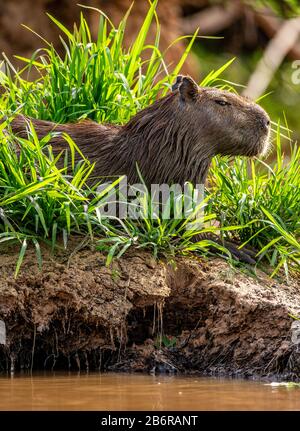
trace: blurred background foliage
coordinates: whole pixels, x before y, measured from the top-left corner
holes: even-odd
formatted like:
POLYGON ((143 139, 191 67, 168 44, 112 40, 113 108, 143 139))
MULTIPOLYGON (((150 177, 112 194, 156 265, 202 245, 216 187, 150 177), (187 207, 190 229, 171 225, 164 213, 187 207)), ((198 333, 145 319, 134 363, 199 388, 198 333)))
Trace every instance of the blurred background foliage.
MULTIPOLYGON (((294 17, 298 15, 300 6, 299 5, 299 1, 297 0, 257 0, 257 5, 261 5, 269 7, 278 14, 284 17, 294 17)), ((253 1, 247 1, 250 5, 253 1)))
MULTIPOLYGON (((199 37, 195 42, 193 51, 182 72, 192 75, 198 82, 212 69, 216 70, 230 59, 236 57, 234 63, 224 72, 223 79, 242 85, 238 90, 255 99, 261 96, 261 89, 257 88, 257 84, 264 80, 261 74, 255 75, 257 67, 265 71, 265 88, 263 92, 268 95, 260 102, 275 121, 286 116, 289 127, 293 130, 295 140, 300 138, 299 108, 300 104, 300 83, 293 82, 292 77, 295 70, 295 61, 299 60, 300 70, 300 9, 298 0, 222 0, 159 0, 158 13, 161 26, 161 49, 166 50, 176 38, 193 33, 199 26, 199 37), (261 65, 267 52, 265 70, 261 65), (280 43, 275 44, 279 35, 280 43)), ((0 0, 0 48, 19 69, 22 64, 13 55, 30 57, 35 50, 41 46, 41 40, 36 36, 22 27, 22 23, 31 28, 53 43, 55 48, 61 50, 61 45, 57 28, 45 14, 49 12, 70 28, 78 21, 81 8, 76 0, 0 0)), ((90 7, 86 12, 92 34, 97 34, 98 14, 93 8, 99 8, 105 12, 114 23, 118 23, 132 4, 132 0, 83 0, 83 4, 90 7)), ((134 3, 127 28, 127 45, 132 44, 150 4, 147 0, 139 0, 134 3)), ((167 50, 166 60, 168 64, 176 63, 184 51, 187 40, 182 39, 167 50)), ((155 34, 155 28, 150 32, 149 43, 155 34)))

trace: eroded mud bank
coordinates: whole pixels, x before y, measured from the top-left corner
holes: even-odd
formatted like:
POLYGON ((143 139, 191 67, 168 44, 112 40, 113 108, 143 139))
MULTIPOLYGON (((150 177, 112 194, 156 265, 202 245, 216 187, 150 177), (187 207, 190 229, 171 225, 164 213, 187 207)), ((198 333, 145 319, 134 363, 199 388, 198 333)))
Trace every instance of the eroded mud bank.
POLYGON ((39 271, 34 253, 29 250, 18 279, 14 278, 16 255, 13 251, 2 254, 0 268, 0 319, 6 323, 6 345, 0 345, 0 369, 87 369, 134 371, 195 372, 210 374, 253 376, 274 376, 296 380, 300 379, 300 346, 297 342, 297 328, 291 328, 294 321, 288 314, 300 316, 300 283, 295 281, 289 285, 273 281, 261 273, 255 278, 230 268, 225 261, 215 259, 207 261, 188 258, 177 258, 175 266, 164 261, 156 262, 150 255, 134 251, 106 268, 104 255, 89 249, 83 249, 70 255, 66 252, 54 257, 45 252, 43 270, 39 271))

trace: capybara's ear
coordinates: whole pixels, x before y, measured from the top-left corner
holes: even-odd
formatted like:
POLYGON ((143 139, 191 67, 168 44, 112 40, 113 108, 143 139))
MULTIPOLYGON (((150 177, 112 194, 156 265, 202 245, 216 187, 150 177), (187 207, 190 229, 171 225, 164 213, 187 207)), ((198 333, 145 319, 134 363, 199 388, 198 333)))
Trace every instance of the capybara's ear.
POLYGON ((184 77, 182 75, 178 75, 175 82, 172 86, 172 91, 173 91, 177 90, 184 77))
POLYGON ((199 91, 199 88, 195 81, 190 77, 186 76, 182 77, 182 81, 179 86, 179 90, 181 97, 183 101, 192 101, 196 100, 197 95, 199 91))

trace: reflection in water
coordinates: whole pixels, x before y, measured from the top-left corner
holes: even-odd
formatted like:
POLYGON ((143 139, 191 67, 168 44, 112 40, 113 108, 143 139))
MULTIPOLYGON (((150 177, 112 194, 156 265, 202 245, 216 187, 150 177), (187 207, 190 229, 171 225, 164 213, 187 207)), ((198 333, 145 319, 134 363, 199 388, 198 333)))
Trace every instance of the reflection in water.
POLYGON ((104 374, 94 373, 88 374, 56 373, 54 374, 34 374, 33 376, 23 375, 11 377, 0 376, 0 410, 155 410, 290 410, 300 410, 300 388, 290 388, 279 386, 272 386, 257 382, 194 377, 133 375, 117 374, 104 374))

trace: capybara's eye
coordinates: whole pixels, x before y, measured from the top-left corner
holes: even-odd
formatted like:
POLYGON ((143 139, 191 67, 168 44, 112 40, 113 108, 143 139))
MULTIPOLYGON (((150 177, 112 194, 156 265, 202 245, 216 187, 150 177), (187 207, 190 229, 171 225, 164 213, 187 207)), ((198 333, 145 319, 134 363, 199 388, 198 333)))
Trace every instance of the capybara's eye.
POLYGON ((225 100, 221 99, 215 99, 214 101, 218 104, 222 106, 230 105, 230 103, 225 100))

